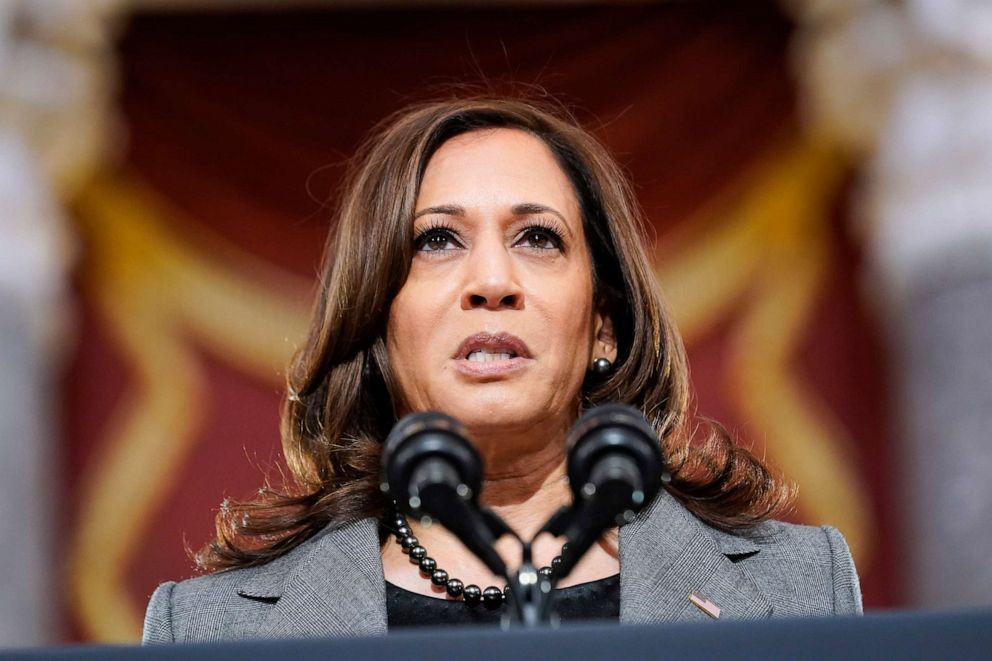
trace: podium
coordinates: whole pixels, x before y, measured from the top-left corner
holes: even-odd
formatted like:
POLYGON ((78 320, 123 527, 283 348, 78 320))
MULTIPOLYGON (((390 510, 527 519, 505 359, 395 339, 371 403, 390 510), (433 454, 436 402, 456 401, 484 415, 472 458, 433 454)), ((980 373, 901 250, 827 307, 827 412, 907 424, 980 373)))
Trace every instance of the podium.
POLYGON ((545 630, 501 630, 468 628, 403 630, 378 638, 265 641, 148 647, 128 646, 84 646, 0 652, 0 661, 85 659, 115 661, 146 660, 235 661, 289 659, 293 661, 353 661, 386 659, 400 661, 452 661, 456 659, 496 659, 556 661, 604 660, 721 659, 992 659, 992 608, 951 612, 911 612, 867 615, 859 617, 627 626, 601 624, 577 625, 545 630))

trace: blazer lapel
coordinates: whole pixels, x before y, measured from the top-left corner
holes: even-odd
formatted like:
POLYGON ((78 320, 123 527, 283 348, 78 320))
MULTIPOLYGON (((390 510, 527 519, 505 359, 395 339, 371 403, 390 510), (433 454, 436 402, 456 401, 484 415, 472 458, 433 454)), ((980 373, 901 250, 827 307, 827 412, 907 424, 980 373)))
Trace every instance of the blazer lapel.
POLYGON ((771 617, 772 608, 751 578, 733 562, 734 558, 759 552, 759 548, 748 540, 718 532, 706 526, 687 511, 669 493, 662 491, 646 512, 620 530, 621 623, 628 624, 674 621, 711 620, 709 616, 689 600, 693 594, 720 607, 720 619, 754 619, 771 617))
POLYGON ((276 602, 256 633, 261 638, 315 637, 386 634, 385 581, 378 552, 379 546, 377 523, 372 519, 365 519, 326 531, 307 544, 303 558, 291 566, 261 573, 240 587, 239 594, 250 599, 276 602))

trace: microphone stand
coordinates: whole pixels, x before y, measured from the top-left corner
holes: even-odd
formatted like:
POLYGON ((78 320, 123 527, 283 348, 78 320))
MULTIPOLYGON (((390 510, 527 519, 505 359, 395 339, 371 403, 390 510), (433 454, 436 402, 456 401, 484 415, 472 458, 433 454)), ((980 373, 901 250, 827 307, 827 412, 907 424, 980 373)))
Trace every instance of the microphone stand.
POLYGON ((460 498, 440 497, 433 488, 420 491, 424 504, 429 504, 434 517, 452 533, 495 574, 505 578, 510 589, 511 614, 503 617, 500 625, 505 629, 518 626, 526 628, 537 628, 552 625, 553 580, 548 580, 540 575, 533 563, 531 542, 524 540, 494 512, 486 508, 479 507, 473 511, 472 503, 460 498), (512 575, 493 547, 493 542, 505 535, 509 535, 520 543, 522 563, 519 569, 512 575))
MULTIPOLYGON (((535 628, 557 625, 552 609, 555 579, 548 579, 540 575, 532 560, 532 541, 525 541, 494 512, 486 508, 479 508, 483 522, 495 541, 504 535, 509 535, 521 544, 521 565, 515 573, 511 574, 504 564, 500 563, 502 571, 494 571, 505 578, 510 589, 510 602, 512 606, 510 613, 504 615, 500 625, 505 629, 514 627, 535 628)), ((495 569, 493 563, 486 561, 496 553, 491 547, 484 551, 477 542, 467 546, 493 570, 495 569)))
POLYGON ((596 498, 586 497, 557 511, 530 541, 525 541, 493 511, 449 492, 449 488, 433 483, 428 487, 418 490, 419 496, 438 520, 461 540, 493 573, 504 577, 510 589, 511 610, 500 622, 504 629, 516 627, 537 628, 558 625, 553 608, 556 583, 568 574, 606 528, 629 521, 634 515, 629 504, 643 499, 640 490, 632 486, 630 479, 611 479, 618 475, 626 475, 633 464, 628 457, 618 457, 603 462, 593 470, 599 487, 586 495, 596 494, 596 498), (533 563, 532 546, 534 539, 544 532, 567 539, 568 551, 562 554, 562 562, 549 578, 543 577, 533 563), (504 535, 510 535, 521 544, 521 566, 512 576, 492 544, 504 535))
MULTIPOLYGON (((533 628, 557 624, 553 618, 554 589, 558 581, 568 575, 588 549, 607 527, 633 519, 633 512, 625 505, 631 502, 633 488, 627 482, 617 480, 602 480, 597 498, 585 500, 562 508, 555 513, 537 534, 548 533, 558 537, 565 536, 569 550, 563 554, 561 563, 548 580, 538 573, 532 561, 531 543, 522 541, 522 565, 511 581, 508 576, 516 617, 504 626, 517 622, 526 628, 533 628)), ((618 462, 609 462, 604 466, 608 470, 615 469, 614 463, 624 464, 628 461, 622 457, 618 462)))
MULTIPOLYGON (((630 502, 631 490, 627 484, 608 482, 601 486, 599 498, 563 507, 555 513, 530 541, 525 541, 495 513, 485 508, 479 508, 484 523, 494 540, 508 534, 521 544, 521 565, 513 576, 502 562, 502 571, 493 571, 505 578, 510 588, 511 611, 502 618, 501 625, 504 629, 516 627, 531 628, 557 626, 558 622, 553 607, 556 595, 555 588, 559 580, 567 576, 584 554, 606 528, 632 518, 633 512, 616 504, 630 502), (562 562, 549 578, 543 577, 533 563, 532 545, 535 538, 545 532, 567 540, 568 551, 562 554, 562 562), (623 513, 619 516, 615 513, 619 510, 623 513)), ((477 544, 467 545, 484 562, 489 554, 483 553, 477 544)), ((490 545, 488 552, 497 555, 490 545)), ((487 562, 492 570, 493 565, 487 562)))
POLYGON ((567 576, 588 549, 606 528, 619 522, 618 518, 629 520, 633 512, 622 508, 622 515, 618 517, 616 503, 630 502, 630 488, 615 483, 603 485, 600 499, 560 508, 531 540, 525 541, 494 512, 478 506, 473 515, 471 504, 462 500, 457 508, 445 507, 447 516, 442 516, 440 522, 452 532, 496 574, 504 577, 510 589, 509 601, 512 608, 502 618, 501 625, 504 629, 521 627, 526 629, 557 626, 558 622, 553 606, 556 597, 555 588, 559 580, 567 576), (532 545, 537 536, 545 532, 567 539, 568 550, 562 554, 562 562, 549 579, 542 576, 533 562, 532 545), (521 566, 512 574, 495 551, 492 542, 508 534, 521 544, 521 566))
POLYGON ((527 628, 537 628, 545 626, 554 626, 558 623, 553 619, 552 605, 554 598, 554 580, 542 577, 533 563, 531 542, 521 541, 522 563, 515 575, 507 578, 511 590, 510 595, 514 608, 512 617, 504 616, 502 623, 503 629, 518 625, 527 628))

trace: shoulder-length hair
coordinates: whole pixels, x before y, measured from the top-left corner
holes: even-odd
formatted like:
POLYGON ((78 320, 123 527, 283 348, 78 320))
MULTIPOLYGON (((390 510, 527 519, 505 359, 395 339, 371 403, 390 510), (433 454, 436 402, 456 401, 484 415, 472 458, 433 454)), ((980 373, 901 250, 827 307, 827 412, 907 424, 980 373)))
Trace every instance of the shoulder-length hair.
POLYGON ((404 109, 383 121, 357 153, 348 172, 336 216, 336 224, 325 249, 316 304, 308 336, 290 364, 282 416, 282 447, 292 480, 277 488, 265 487, 254 500, 223 504, 216 518, 216 537, 196 555, 201 569, 214 570, 262 564, 292 549, 327 525, 381 515, 386 504, 379 489, 381 444, 396 421, 385 338, 389 305, 405 281, 413 253, 412 220, 420 183, 429 159, 444 142, 459 134, 493 128, 513 128, 535 135, 547 145, 570 180, 578 198, 592 262, 595 302, 612 319, 618 348, 615 368, 605 380, 586 379, 581 394, 583 409, 612 400, 640 408, 661 441, 672 480, 664 487, 696 516, 715 527, 730 531, 753 525, 778 511, 790 494, 752 453, 734 444, 723 428, 711 423, 707 437, 694 442, 687 363, 683 345, 665 305, 644 248, 643 219, 626 175, 601 144, 561 109, 518 99, 483 97, 430 102, 404 109))

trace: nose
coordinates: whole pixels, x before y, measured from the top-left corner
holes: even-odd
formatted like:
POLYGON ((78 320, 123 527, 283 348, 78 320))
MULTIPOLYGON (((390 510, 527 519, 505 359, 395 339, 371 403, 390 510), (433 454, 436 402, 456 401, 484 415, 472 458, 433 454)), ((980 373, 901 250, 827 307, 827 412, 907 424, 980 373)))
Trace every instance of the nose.
POLYGON ((512 256, 502 243, 494 241, 473 246, 466 263, 467 270, 465 284, 461 299, 461 309, 513 310, 522 309, 524 300, 523 291, 518 279, 512 256))

